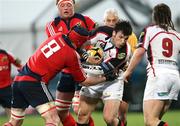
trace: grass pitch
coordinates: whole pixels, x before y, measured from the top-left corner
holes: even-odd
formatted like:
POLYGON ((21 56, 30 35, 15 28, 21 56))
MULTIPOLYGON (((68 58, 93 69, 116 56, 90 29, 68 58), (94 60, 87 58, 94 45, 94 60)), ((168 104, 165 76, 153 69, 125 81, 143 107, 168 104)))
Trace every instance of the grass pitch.
MULTIPOLYGON (((163 120, 168 122, 170 126, 180 126, 180 110, 176 110, 178 111, 168 111, 163 118, 163 120)), ((144 126, 143 118, 143 114, 141 113, 128 113, 128 126, 144 126)), ((42 118, 38 115, 30 115, 26 116, 26 117, 24 121, 23 126, 44 126, 44 122, 42 118)), ((93 118, 95 122, 95 126, 106 126, 106 125, 103 120, 102 113, 103 112, 94 112, 93 114, 93 118)), ((7 121, 7 117, 3 116, 0 116, 0 126, 2 126, 3 123, 7 121)))

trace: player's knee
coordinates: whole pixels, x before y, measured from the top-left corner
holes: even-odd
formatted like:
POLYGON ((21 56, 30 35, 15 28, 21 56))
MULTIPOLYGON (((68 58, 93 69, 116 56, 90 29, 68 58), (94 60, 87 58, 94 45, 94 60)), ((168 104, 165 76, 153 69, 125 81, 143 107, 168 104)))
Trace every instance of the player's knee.
POLYGON ((106 123, 109 124, 113 124, 114 118, 114 117, 107 114, 104 114, 103 117, 106 123))
POLYGON ((72 101, 64 100, 58 99, 57 98, 55 102, 56 108, 58 111, 69 111, 72 103, 72 101))
POLYGON ((156 125, 157 121, 155 119, 151 118, 145 118, 144 120, 145 126, 151 126, 156 125))

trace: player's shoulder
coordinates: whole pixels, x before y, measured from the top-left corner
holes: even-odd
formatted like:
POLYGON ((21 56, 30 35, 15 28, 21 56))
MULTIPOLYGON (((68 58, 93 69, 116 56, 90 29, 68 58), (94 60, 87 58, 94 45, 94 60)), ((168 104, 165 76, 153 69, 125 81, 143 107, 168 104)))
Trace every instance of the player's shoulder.
POLYGON ((93 36, 99 33, 101 34, 105 34, 106 36, 111 37, 112 36, 113 28, 106 26, 101 26, 97 27, 94 31, 93 29, 90 33, 90 36, 93 36))

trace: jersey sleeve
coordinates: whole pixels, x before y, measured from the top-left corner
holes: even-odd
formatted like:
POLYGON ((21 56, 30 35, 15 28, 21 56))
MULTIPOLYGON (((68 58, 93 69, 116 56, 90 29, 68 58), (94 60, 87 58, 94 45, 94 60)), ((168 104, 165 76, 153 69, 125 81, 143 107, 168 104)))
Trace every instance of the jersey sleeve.
POLYGON ((70 57, 69 57, 67 61, 68 61, 67 65, 68 63, 68 68, 71 74, 76 82, 82 82, 86 79, 86 75, 83 69, 82 68, 80 60, 80 56, 79 55, 75 50, 70 57))
POLYGON ((20 68, 21 66, 19 59, 15 59, 13 55, 9 53, 7 53, 9 59, 11 63, 15 65, 15 66, 20 68))
POLYGON ((149 39, 148 34, 150 33, 147 33, 147 29, 145 28, 141 33, 139 37, 139 42, 137 47, 141 47, 146 49, 147 51, 149 44, 149 39))
POLYGON ((52 22, 48 22, 46 25, 45 30, 47 36, 49 37, 54 36, 57 32, 56 27, 54 23, 54 21, 50 21, 52 22))
POLYGON ((94 29, 95 29, 97 23, 94 22, 90 17, 86 16, 84 16, 88 27, 89 32, 90 31, 94 29))

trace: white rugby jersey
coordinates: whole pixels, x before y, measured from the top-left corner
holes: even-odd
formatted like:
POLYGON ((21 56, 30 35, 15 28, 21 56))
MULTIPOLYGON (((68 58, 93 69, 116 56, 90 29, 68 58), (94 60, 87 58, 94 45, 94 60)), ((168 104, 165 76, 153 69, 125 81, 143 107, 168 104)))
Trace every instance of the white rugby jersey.
POLYGON ((178 57, 180 52, 180 33, 177 32, 173 30, 166 31, 156 25, 155 25, 147 27, 142 33, 141 32, 139 43, 140 41, 140 47, 141 47, 145 48, 147 52, 148 62, 147 71, 152 70, 154 71, 157 68, 165 68, 174 70, 178 70, 178 64, 177 66, 178 61, 178 57))
POLYGON ((104 53, 104 62, 106 62, 110 60, 112 58, 117 58, 121 60, 121 64, 122 62, 124 63, 130 60, 130 58, 132 54, 130 44, 129 46, 128 42, 121 48, 116 48, 111 41, 111 38, 113 29, 109 27, 105 26, 103 26, 99 27, 95 32, 94 35, 92 35, 90 40, 91 44, 96 45, 94 46, 99 47, 103 49, 104 53))

